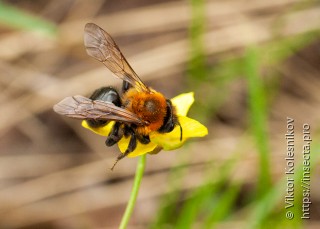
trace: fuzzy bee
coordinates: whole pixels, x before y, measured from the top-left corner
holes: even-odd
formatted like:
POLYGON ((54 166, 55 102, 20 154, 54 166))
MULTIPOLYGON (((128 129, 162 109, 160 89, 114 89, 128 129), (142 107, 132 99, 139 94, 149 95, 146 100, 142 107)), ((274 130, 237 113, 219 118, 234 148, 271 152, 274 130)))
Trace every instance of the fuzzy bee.
POLYGON ((138 141, 143 144, 148 144, 150 141, 149 134, 155 131, 162 133, 168 133, 172 131, 176 125, 180 125, 180 142, 182 139, 182 128, 178 120, 175 109, 170 100, 164 97, 164 95, 145 85, 131 67, 110 35, 97 25, 89 22, 85 27, 84 40, 85 47, 88 55, 103 63, 112 73, 123 81, 122 89, 120 94, 114 87, 103 87, 94 91, 92 95, 88 98, 79 95, 66 98, 54 106, 54 111, 65 116, 78 119, 86 120, 89 126, 95 128, 105 126, 111 121, 115 122, 105 142, 107 146, 111 146, 117 143, 124 137, 131 137, 126 151, 118 156, 112 168, 113 169, 117 162, 135 150, 138 141))

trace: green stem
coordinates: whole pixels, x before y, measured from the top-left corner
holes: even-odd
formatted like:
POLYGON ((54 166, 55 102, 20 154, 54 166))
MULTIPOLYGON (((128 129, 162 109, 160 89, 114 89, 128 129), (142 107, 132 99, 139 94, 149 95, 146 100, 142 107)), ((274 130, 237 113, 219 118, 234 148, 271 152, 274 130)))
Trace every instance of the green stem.
POLYGON ((123 216, 120 224, 119 229, 124 229, 126 228, 131 216, 135 205, 139 190, 141 182, 144 172, 146 159, 146 155, 141 155, 143 156, 140 156, 137 167, 135 176, 134 183, 129 201, 126 208, 125 212, 123 216))

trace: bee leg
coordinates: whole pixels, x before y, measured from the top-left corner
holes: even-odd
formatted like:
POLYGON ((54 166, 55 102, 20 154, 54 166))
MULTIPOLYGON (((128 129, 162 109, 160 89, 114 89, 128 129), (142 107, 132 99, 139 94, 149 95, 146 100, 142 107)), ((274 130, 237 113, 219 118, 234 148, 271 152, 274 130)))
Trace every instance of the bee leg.
POLYGON ((129 133, 131 136, 128 146, 128 147, 124 153, 119 154, 116 160, 111 169, 112 170, 113 170, 115 166, 118 162, 120 160, 127 156, 128 154, 135 150, 135 149, 137 145, 137 137, 135 133, 131 128, 129 133))
POLYGON ((121 123, 117 122, 113 125, 113 126, 110 133, 109 134, 105 142, 105 143, 107 146, 111 146, 117 143, 122 138, 123 134, 123 133, 120 129, 120 127, 121 123))
POLYGON ((123 81, 122 88, 122 93, 124 93, 128 91, 128 90, 133 86, 126 81, 123 81))
POLYGON ((148 135, 147 136, 143 135, 137 135, 137 139, 138 139, 140 143, 145 144, 146 144, 150 143, 150 139, 148 135))

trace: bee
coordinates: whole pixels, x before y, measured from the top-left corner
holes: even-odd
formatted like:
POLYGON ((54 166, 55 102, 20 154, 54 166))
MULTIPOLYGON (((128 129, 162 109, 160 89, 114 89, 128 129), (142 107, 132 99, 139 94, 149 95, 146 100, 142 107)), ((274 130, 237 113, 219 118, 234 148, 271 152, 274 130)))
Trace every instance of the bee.
POLYGON ((150 141, 149 134, 155 131, 162 133, 170 133, 178 124, 180 127, 180 140, 182 140, 182 128, 178 120, 175 109, 170 100, 160 93, 144 84, 129 64, 115 42, 110 35, 94 23, 89 23, 85 25, 84 34, 84 44, 88 55, 103 63, 115 76, 123 80, 121 95, 114 87, 103 87, 94 91, 92 95, 88 98, 79 95, 66 98, 54 106, 54 111, 62 115, 73 118, 86 120, 89 126, 95 128, 106 126, 111 120, 115 122, 105 142, 107 146, 112 146, 118 142, 124 137, 130 137, 128 146, 124 153, 119 154, 111 169, 112 171, 117 162, 135 150, 138 141, 143 144, 148 144, 150 141))

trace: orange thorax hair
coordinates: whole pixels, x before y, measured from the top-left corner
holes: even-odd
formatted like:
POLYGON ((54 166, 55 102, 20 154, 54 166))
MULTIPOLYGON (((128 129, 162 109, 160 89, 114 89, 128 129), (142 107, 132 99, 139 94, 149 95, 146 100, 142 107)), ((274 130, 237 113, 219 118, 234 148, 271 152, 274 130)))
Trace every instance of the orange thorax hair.
POLYGON ((138 132, 143 135, 148 135, 150 132, 159 130, 162 125, 163 125, 164 119, 166 115, 167 109, 166 98, 162 94, 151 89, 151 92, 139 92, 133 88, 130 88, 123 96, 123 104, 125 108, 135 114, 141 119, 149 122, 149 125, 136 127, 138 132))

